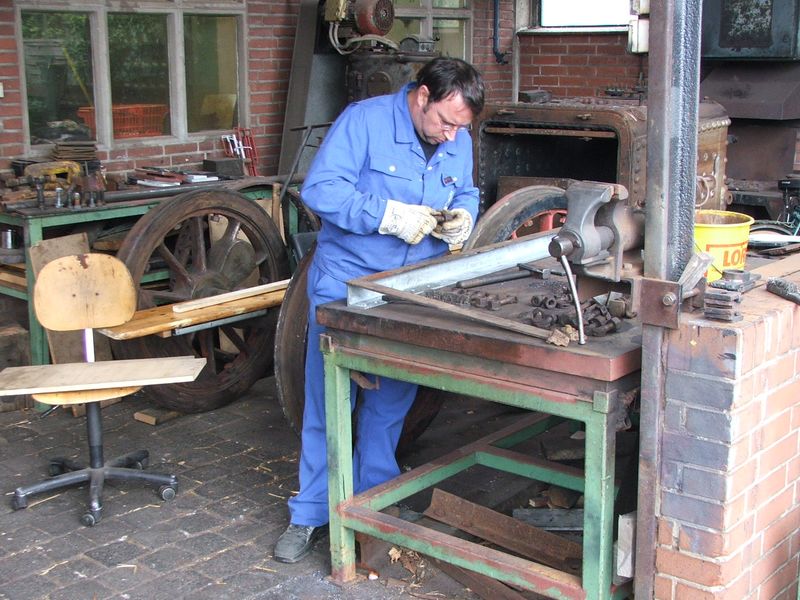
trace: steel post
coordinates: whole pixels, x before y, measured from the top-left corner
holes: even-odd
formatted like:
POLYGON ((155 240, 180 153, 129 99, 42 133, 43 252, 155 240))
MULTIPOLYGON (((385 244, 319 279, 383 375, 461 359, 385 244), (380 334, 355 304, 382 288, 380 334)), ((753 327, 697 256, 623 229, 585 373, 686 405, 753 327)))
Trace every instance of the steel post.
MULTIPOLYGON (((644 265, 646 277, 676 281, 692 254, 696 171, 701 5, 700 0, 668 0, 651 3, 648 107, 646 216, 644 265)), ((637 598, 652 598, 655 568, 656 519, 659 503, 660 477, 659 470, 665 375, 662 357, 665 341, 664 329, 646 324, 643 328, 642 350, 639 482, 635 591, 637 598)))

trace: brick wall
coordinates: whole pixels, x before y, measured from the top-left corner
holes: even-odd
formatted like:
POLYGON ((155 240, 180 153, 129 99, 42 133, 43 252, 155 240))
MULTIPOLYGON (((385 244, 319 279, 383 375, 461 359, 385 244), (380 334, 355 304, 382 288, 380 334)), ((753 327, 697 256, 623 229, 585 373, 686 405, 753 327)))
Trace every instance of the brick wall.
POLYGON ((606 88, 611 87, 630 90, 640 83, 640 76, 646 79, 647 55, 634 55, 626 52, 627 34, 568 34, 562 35, 540 34, 522 36, 520 40, 520 90, 543 89, 551 92, 556 96, 601 96, 606 88))
POLYGON ((800 548, 800 403, 800 325, 800 306, 766 292, 763 287, 746 293, 742 304, 743 322, 727 324, 699 319, 685 319, 669 339, 661 471, 662 481, 658 527, 655 597, 660 600, 690 600, 795 599, 797 592, 798 552, 800 548))
POLYGON ((14 10, 10 0, 0 0, 0 81, 3 85, 4 91, 4 96, 0 101, 0 169, 7 168, 10 162, 7 157, 15 156, 21 154, 23 150, 22 141, 22 110, 19 81, 19 72, 17 50, 14 32, 14 10))
MULTIPOLYGON (((284 114, 299 5, 298 0, 248 0, 247 28, 248 44, 247 52, 250 122, 245 125, 250 127, 256 141, 259 158, 259 172, 264 175, 277 174, 284 114)), ((16 51, 13 8, 8 0, 0 0, 0 81, 4 82, 5 96, 0 103, 0 169, 8 168, 12 159, 23 154, 22 110, 19 81, 19 58, 16 51)), ((99 156, 110 173, 130 170, 145 164, 167 166, 196 166, 205 157, 223 156, 222 145, 217 135, 187 143, 165 143, 154 140, 146 140, 136 144, 124 143, 110 150, 99 150, 99 156)), ((486 0, 476 3, 475 14, 474 61, 486 77, 489 98, 506 100, 510 97, 511 81, 511 64, 497 65, 492 52, 493 3, 486 0)), ((513 8, 512 0, 501 0, 502 23, 501 46, 503 51, 510 51, 513 8)))

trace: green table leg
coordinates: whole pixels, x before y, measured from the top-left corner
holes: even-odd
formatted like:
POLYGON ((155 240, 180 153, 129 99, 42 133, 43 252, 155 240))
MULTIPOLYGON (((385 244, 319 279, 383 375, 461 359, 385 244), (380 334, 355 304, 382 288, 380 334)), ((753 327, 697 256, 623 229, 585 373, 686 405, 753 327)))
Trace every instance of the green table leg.
MULTIPOLYGON (((350 384, 349 369, 336 366, 332 352, 324 349, 325 377, 326 436, 327 441, 329 500, 330 521, 329 528, 333 580, 342 583, 353 580, 356 576, 355 565, 355 540, 354 531, 345 527, 336 509, 340 502, 353 497, 352 430, 350 404, 350 384)), ((329 338, 323 335, 321 339, 323 347, 329 338)))
POLYGON ((594 392, 594 411, 585 424, 586 428, 584 507, 586 516, 584 528, 583 554, 584 558, 583 573, 583 586, 587 594, 587 599, 609 599, 612 580, 612 555, 613 533, 615 433, 613 426, 613 415, 608 413, 611 402, 610 393, 594 392))

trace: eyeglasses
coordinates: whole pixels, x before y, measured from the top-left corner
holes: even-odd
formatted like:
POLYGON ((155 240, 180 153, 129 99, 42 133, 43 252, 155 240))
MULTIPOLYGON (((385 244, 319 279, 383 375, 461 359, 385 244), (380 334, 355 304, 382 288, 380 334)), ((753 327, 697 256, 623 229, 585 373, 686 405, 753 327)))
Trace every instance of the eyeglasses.
POLYGON ((447 132, 463 130, 466 131, 471 131, 472 128, 472 124, 460 125, 454 124, 447 121, 442 118, 437 109, 436 114, 438 119, 440 123, 440 127, 443 132, 447 132))

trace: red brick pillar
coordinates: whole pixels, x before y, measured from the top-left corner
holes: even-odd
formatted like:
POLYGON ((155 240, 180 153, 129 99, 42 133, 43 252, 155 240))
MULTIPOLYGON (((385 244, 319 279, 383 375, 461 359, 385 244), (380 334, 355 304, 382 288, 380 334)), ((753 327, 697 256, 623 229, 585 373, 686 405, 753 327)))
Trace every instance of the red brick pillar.
POLYGON ((19 65, 20 59, 18 55, 14 29, 15 25, 13 3, 7 0, 0 0, 0 82, 3 86, 3 96, 0 100, 0 169, 8 169, 12 158, 23 153, 23 131, 22 104, 20 88, 20 72, 19 65))
POLYGON ((737 323, 714 322, 700 318, 683 318, 681 328, 669 336, 666 362, 667 370, 656 559, 655 597, 659 599, 692 600, 795 599, 797 594, 798 556, 800 541, 800 509, 798 499, 800 404, 800 380, 798 376, 798 349, 800 345, 800 306, 766 292, 763 287, 747 292, 740 308, 745 319, 737 323))

